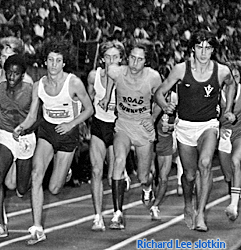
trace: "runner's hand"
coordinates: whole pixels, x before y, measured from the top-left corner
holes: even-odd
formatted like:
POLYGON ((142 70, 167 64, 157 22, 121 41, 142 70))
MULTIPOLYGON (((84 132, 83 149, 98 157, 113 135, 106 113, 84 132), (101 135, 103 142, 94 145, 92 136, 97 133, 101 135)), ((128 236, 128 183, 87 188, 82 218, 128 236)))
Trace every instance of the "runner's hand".
POLYGON ((61 135, 63 135, 70 131, 72 128, 72 126, 68 123, 62 123, 60 124, 55 127, 55 131, 61 135))
POLYGON ((154 130, 154 126, 152 121, 149 119, 143 119, 141 122, 141 126, 142 124, 144 128, 149 132, 153 131, 154 130))
POLYGON ((103 99, 99 101, 98 105, 104 110, 107 111, 108 107, 108 105, 109 101, 105 98, 103 98, 103 99))
POLYGON ((163 111, 168 114, 172 114, 176 108, 176 104, 173 102, 167 102, 167 104, 164 108, 163 106, 163 111))
POLYGON ((234 123, 236 121, 236 117, 233 113, 228 111, 229 112, 225 112, 224 115, 224 116, 230 123, 234 123))
POLYGON ((12 134, 14 139, 17 141, 19 141, 19 137, 23 131, 23 127, 19 125, 20 126, 18 126, 14 129, 13 134, 12 134))
POLYGON ((229 137, 230 133, 230 131, 224 128, 221 128, 220 131, 220 137, 224 139, 225 140, 229 137))

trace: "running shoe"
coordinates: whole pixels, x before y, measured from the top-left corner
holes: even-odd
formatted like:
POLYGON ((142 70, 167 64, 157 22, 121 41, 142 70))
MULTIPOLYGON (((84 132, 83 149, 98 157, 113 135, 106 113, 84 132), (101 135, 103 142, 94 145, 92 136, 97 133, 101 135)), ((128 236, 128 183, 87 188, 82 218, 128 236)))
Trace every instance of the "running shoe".
POLYGON ((103 219, 99 214, 96 214, 93 222, 92 230, 95 231, 105 231, 105 227, 103 219))
POLYGON ((8 236, 8 230, 6 225, 4 225, 0 224, 0 238, 3 238, 8 236))
POLYGON ((151 202, 153 198, 153 193, 152 189, 151 189, 147 191, 143 189, 142 192, 142 201, 144 205, 148 206, 151 202))
POLYGON ((39 229, 39 228, 35 226, 31 226, 33 227, 30 227, 28 231, 29 231, 31 235, 31 239, 26 242, 27 245, 34 245, 38 243, 39 242, 46 240, 46 235, 44 233, 43 229, 39 229))
POLYGON ((3 214, 4 224, 7 225, 8 223, 8 218, 6 212, 5 204, 3 201, 3 214))
POLYGON ((228 217, 231 221, 235 221, 237 219, 238 215, 237 207, 231 204, 225 209, 225 212, 228 217))
POLYGON ((183 189, 181 185, 179 183, 177 187, 177 192, 178 196, 182 196, 183 194, 183 189))
POLYGON ((154 220, 160 220, 161 219, 160 214, 160 210, 159 212, 158 206, 152 206, 150 209, 151 219, 154 220))
POLYGON ((72 171, 71 167, 68 171, 65 182, 67 182, 65 183, 69 182, 72 176, 72 171))
POLYGON ((20 194, 18 190, 16 188, 16 195, 20 198, 21 198, 25 195, 20 194))
POLYGON ((119 210, 115 212, 114 211, 114 215, 111 221, 111 223, 109 227, 110 229, 114 229, 121 230, 125 228, 123 218, 123 213, 119 210))
POLYGON ((131 180, 129 176, 127 175, 124 180, 125 180, 125 191, 128 192, 130 188, 131 180))

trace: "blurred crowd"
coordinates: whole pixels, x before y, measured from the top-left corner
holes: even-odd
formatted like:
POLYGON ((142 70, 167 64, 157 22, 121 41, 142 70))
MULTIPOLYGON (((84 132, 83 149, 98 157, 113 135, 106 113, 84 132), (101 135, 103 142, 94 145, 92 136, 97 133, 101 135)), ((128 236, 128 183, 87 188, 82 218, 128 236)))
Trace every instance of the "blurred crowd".
POLYGON ((203 27, 214 32, 220 44, 219 49, 217 49, 215 59, 221 62, 238 61, 241 53, 241 6, 240 1, 234 0, 227 1, 223 0, 139 0, 135 1, 123 0, 10 0, 6 1, 0 0, 0 37, 15 36, 23 40, 25 48, 25 55, 29 66, 44 67, 42 52, 43 44, 49 41, 53 36, 68 41, 73 45, 71 53, 72 57, 70 64, 72 69, 89 71, 95 66, 98 48, 98 44, 103 41, 116 39, 124 43, 128 53, 129 46, 134 39, 145 39, 151 43, 150 66, 159 71, 164 78, 174 64, 182 61, 191 54, 188 43, 193 30, 203 27), (86 68, 86 64, 91 66, 86 68))

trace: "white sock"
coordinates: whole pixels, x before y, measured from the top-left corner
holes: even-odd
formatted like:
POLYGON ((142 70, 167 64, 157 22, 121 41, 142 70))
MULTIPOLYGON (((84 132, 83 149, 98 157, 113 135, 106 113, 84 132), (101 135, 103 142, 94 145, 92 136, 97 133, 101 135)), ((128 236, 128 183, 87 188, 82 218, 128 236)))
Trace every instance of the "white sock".
POLYGON ((241 188, 231 187, 231 205, 235 205, 233 206, 238 207, 238 204, 241 191, 241 188))

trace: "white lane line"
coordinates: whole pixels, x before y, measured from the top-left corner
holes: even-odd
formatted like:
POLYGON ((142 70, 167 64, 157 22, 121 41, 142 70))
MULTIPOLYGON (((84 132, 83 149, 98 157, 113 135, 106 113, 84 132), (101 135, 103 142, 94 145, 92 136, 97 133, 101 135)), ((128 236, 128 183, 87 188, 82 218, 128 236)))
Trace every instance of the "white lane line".
POLYGON ((28 233, 28 230, 23 230, 19 229, 21 230, 8 230, 9 233, 24 233, 24 234, 28 233))
MULTIPOLYGON (((64 200, 47 204, 43 206, 43 209, 53 208, 59 206, 65 205, 67 204, 74 203, 89 199, 93 199, 92 198, 91 194, 90 194, 79 197, 65 200, 64 200)), ((16 216, 18 216, 24 214, 31 213, 32 211, 32 209, 30 208, 26 209, 25 209, 13 212, 8 213, 7 216, 9 218, 16 216)), ((136 183, 131 185, 131 188, 136 188, 140 186, 141 185, 140 183, 136 183)), ((104 195, 111 194, 111 189, 109 189, 104 191, 104 195)))
MULTIPOLYGON (((155 227, 145 231, 141 233, 131 237, 117 244, 105 249, 106 250, 115 250, 120 249, 133 242, 139 239, 141 239, 149 235, 157 232, 167 228, 168 227, 177 223, 184 219, 184 214, 182 214, 171 220, 167 222, 155 227)), ((231 196, 227 195, 223 197, 212 202, 211 202, 207 205, 207 209, 211 208, 212 207, 229 199, 230 197, 231 196)))
MULTIPOLYGON (((89 194, 87 195, 81 196, 81 197, 64 200, 47 204, 43 206, 43 210, 46 209, 53 208, 59 206, 65 205, 67 204, 79 202, 85 200, 90 199, 92 198, 91 194, 89 194)), ((18 211, 7 213, 7 217, 9 218, 25 214, 33 212, 32 211, 31 207, 26 209, 20 210, 18 211)), ((140 187, 141 184, 139 183, 134 183, 136 184, 131 184, 131 189, 140 187)), ((104 195, 111 194, 111 189, 109 189, 104 191, 104 195)), ((171 180, 177 179, 177 176, 175 175, 168 178, 171 180)), ((220 166, 215 166, 217 167, 213 167, 212 170, 216 170, 220 169, 220 166)), ((219 177, 221 178, 220 180, 224 179, 223 175, 219 177)), ((215 183, 215 179, 214 177, 214 181, 215 183)))
MULTIPOLYGON (((49 228, 48 228, 44 230, 46 234, 51 232, 78 225, 83 223, 94 219, 94 215, 90 215, 74 221, 56 226, 49 228)), ((30 235, 24 235, 26 236, 19 237, 0 243, 0 247, 6 246, 17 242, 26 240, 30 239, 30 235)), ((142 201, 139 200, 131 203, 129 203, 123 206, 123 210, 125 210, 142 204, 142 201)), ((166 196, 174 194, 178 193, 177 192, 177 190, 175 189, 166 192, 166 196)), ((102 212, 103 215, 107 215, 113 213, 113 209, 109 209, 102 212)), ((181 215, 176 218, 175 218, 168 222, 166 223, 172 223, 172 221, 176 221, 180 216, 183 217, 183 215, 181 215)), ((215 183, 217 178, 219 182, 219 180, 221 178, 218 177, 213 179, 213 183, 214 181, 215 183)), ((174 224, 178 222, 183 219, 183 218, 174 223, 174 224)), ((106 192, 111 192, 111 190, 107 190, 106 192)), ((229 194, 227 197, 230 198, 229 194)), ((74 199, 69 199, 72 200, 76 200, 74 199)), ((55 202, 58 203, 62 203, 60 202, 55 202)), ((67 201, 63 201, 64 203, 67 201)), ((83 196, 84 197, 79 197, 81 198, 85 197, 83 196)), ((163 225, 167 224, 165 223, 166 224, 161 224, 163 225)), ((50 204, 51 205, 55 203, 50 204)), ((88 196, 90 195, 85 195, 88 196)), ((207 207, 208 209, 208 204, 207 207)))
MULTIPOLYGON (((70 227, 81 224, 94 219, 94 215, 90 215, 74 221, 56 226, 48 228, 44 230, 46 234, 51 232, 59 230, 70 227)), ((17 242, 26 240, 30 239, 30 234, 24 236, 15 238, 10 240, 5 241, 0 243, 0 247, 6 246, 17 242)), ((129 203, 123 206, 123 210, 129 209, 131 208, 142 204, 142 201, 139 200, 131 203, 129 203)), ((107 215, 113 213, 113 209, 109 209, 102 212, 103 215, 107 215)), ((174 190, 168 191, 166 194, 166 196, 170 195, 175 194, 177 193, 176 189, 174 190)))
POLYGON ((220 170, 220 165, 214 167, 212 167, 212 171, 215 171, 220 170))

